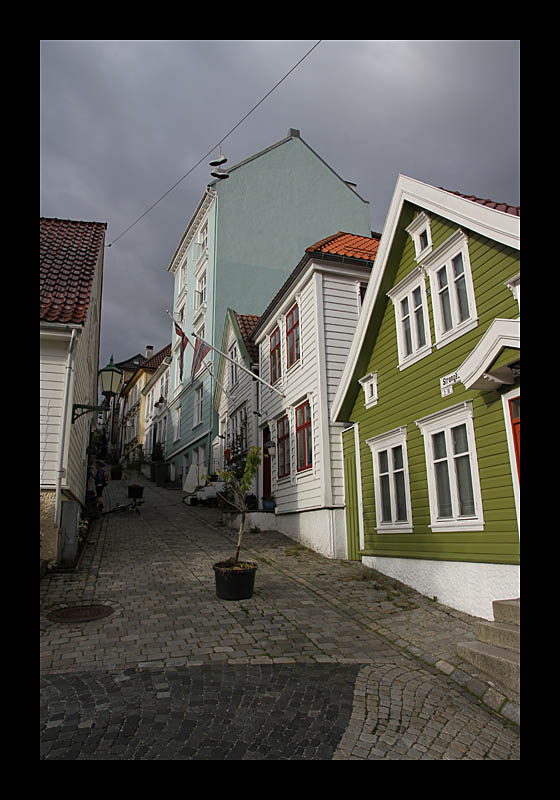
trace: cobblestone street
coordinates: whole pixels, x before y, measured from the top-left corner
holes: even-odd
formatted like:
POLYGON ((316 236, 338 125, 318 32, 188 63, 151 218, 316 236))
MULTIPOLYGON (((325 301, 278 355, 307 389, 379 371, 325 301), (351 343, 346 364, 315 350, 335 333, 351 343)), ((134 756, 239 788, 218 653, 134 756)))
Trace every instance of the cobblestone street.
POLYGON ((51 572, 41 580, 41 758, 49 760, 485 760, 519 760, 519 701, 456 657, 457 643, 474 639, 476 619, 438 604, 356 562, 331 561, 274 532, 247 532, 242 553, 258 563, 254 595, 250 600, 228 601, 217 599, 212 564, 233 554, 235 535, 222 526, 218 510, 186 506, 181 492, 159 488, 146 479, 134 480, 111 483, 105 493, 106 510, 126 500, 126 484, 140 481, 145 487, 141 513, 106 514, 93 528, 74 572, 51 572), (65 623, 47 618, 56 608, 107 605, 114 612, 98 621, 65 623))

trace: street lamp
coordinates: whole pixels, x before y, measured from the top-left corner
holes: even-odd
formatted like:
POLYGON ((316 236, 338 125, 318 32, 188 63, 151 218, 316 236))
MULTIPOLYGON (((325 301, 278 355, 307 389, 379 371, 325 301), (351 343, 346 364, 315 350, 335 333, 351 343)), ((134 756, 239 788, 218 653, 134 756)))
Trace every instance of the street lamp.
POLYGON ((113 364, 113 356, 112 354, 109 364, 103 369, 99 371, 98 376, 99 385, 101 393, 106 398, 107 404, 102 406, 97 406, 78 404, 73 404, 71 424, 84 414, 95 411, 100 412, 108 412, 110 399, 119 393, 123 382, 124 372, 113 364))

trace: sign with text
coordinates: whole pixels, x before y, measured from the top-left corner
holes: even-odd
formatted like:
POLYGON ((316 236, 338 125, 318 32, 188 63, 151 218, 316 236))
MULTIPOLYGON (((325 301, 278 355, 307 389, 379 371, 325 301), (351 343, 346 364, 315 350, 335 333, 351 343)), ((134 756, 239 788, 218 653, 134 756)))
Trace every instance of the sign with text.
POLYGON ((440 384, 441 396, 444 397, 449 395, 453 393, 453 386, 459 381, 459 377, 457 371, 451 374, 440 378, 440 384))

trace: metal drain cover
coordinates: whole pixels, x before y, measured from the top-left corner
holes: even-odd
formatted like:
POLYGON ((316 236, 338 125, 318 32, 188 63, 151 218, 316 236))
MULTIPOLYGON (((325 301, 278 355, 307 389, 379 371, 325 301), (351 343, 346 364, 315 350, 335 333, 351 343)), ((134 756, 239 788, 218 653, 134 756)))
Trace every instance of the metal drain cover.
POLYGON ((83 606, 62 608, 54 611, 47 615, 48 619, 55 622, 66 622, 70 623, 77 622, 87 622, 96 620, 108 616, 115 610, 108 606, 98 605, 96 606, 83 606))

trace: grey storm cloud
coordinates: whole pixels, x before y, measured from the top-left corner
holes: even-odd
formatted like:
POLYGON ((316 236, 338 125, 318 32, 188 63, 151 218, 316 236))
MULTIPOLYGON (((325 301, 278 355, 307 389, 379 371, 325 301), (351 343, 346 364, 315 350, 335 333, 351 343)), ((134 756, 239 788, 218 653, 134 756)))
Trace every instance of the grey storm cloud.
MULTIPOLYGON (((381 231, 399 172, 436 186, 519 205, 519 40, 324 40, 222 145, 230 166, 286 136, 289 128, 299 128, 302 138, 343 178, 357 183, 359 193, 370 202, 372 230, 381 231)), ((108 222, 107 242, 113 242, 215 145, 301 59, 318 40, 42 40, 41 45, 41 216, 108 222)), ((156 351, 171 341, 171 323, 164 310, 173 304, 173 281, 166 269, 211 177, 204 162, 105 252, 105 264, 100 359, 105 364, 112 352, 119 361, 153 344, 156 351)))

